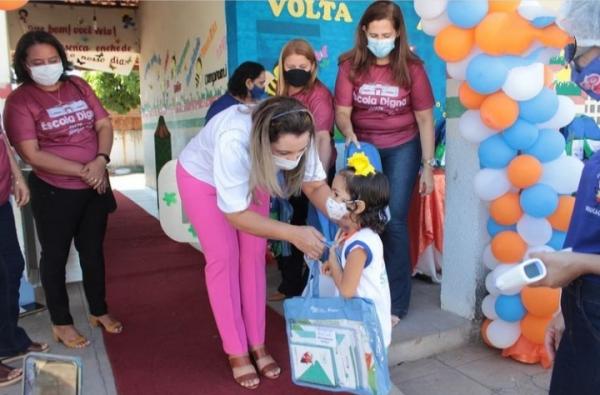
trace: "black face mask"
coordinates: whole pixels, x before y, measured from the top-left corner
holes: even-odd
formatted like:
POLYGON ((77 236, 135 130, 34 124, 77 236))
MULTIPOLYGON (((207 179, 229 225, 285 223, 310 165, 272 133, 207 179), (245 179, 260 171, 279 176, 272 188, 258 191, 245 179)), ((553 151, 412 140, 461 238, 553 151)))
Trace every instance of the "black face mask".
POLYGON ((295 87, 302 87, 306 85, 309 81, 311 77, 311 72, 300 69, 291 69, 289 70, 284 70, 284 78, 286 82, 295 87))

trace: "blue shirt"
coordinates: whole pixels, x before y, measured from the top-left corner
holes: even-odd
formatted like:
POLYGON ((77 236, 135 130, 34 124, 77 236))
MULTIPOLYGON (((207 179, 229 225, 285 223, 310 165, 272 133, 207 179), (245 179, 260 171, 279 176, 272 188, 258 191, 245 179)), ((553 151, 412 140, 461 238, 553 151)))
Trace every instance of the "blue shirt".
MULTIPOLYGON (((571 247, 574 252, 594 254, 600 254, 600 152, 597 152, 586 162, 581 177, 571 221, 565 241, 565 248, 571 247)), ((592 277, 600 282, 600 276, 586 276, 587 278, 592 277)))
POLYGON ((209 108, 205 117, 205 124, 208 123, 211 118, 220 112, 234 105, 242 103, 229 93, 227 92, 222 96, 212 103, 209 108))

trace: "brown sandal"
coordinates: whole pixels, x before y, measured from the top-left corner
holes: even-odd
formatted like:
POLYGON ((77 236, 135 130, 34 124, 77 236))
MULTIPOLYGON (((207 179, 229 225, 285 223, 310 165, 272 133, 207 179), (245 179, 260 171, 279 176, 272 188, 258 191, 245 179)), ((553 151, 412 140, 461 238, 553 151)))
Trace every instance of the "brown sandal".
POLYGON ((281 373, 281 369, 271 355, 266 349, 264 345, 253 349, 251 351, 252 356, 256 364, 257 368, 261 375, 269 379, 277 379, 281 373))
POLYGON ((22 379, 23 375, 22 370, 17 368, 13 368, 2 363, 0 363, 0 387, 8 386, 16 383, 22 379))
POLYGON ((99 318, 101 317, 97 317, 90 314, 89 318, 89 322, 92 327, 97 327, 99 326, 103 328, 107 333, 114 334, 118 334, 122 332, 123 331, 123 327, 122 323, 113 319, 112 323, 108 325, 105 325, 99 318))
POLYGON ((230 366, 232 370, 234 380, 241 386, 246 389, 253 390, 259 387, 260 381, 259 377, 254 366, 253 366, 248 354, 237 356, 229 356, 228 358, 230 366), (256 383, 247 385, 248 383, 256 380, 256 383))
POLYGON ((86 347, 91 343, 88 339, 80 335, 77 336, 71 339, 63 339, 58 333, 53 326, 52 333, 53 331, 53 337, 55 341, 63 344, 66 348, 81 349, 86 347))
POLYGON ((23 357, 28 353, 33 352, 43 353, 49 351, 49 345, 46 343, 32 342, 30 346, 25 350, 17 354, 4 358, 0 358, 1 363, 8 363, 14 361, 23 357))

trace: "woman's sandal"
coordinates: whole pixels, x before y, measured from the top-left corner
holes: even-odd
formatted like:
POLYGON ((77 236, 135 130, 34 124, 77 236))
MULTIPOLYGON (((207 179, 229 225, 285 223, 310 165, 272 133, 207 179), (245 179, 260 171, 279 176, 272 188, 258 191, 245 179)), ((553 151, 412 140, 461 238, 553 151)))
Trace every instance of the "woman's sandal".
POLYGON ((49 351, 49 345, 46 343, 32 342, 30 346, 25 350, 17 354, 4 358, 0 358, 1 363, 8 363, 14 361, 23 357, 28 353, 33 352, 43 353, 49 351))
POLYGON ((270 353, 269 354, 264 346, 260 346, 250 351, 254 360, 256 364, 257 368, 261 375, 269 379, 277 379, 281 373, 281 369, 273 358, 270 353))
POLYGON ((121 322, 114 320, 111 324, 107 325, 106 325, 101 321, 99 317, 91 315, 90 317, 89 315, 89 322, 92 327, 96 327, 100 326, 101 327, 108 333, 113 334, 118 334, 122 332, 123 330, 123 326, 121 322))
POLYGON ((238 384, 244 388, 251 390, 258 388, 260 380, 255 368, 247 354, 239 356, 229 356, 228 358, 230 366, 231 367, 234 379, 238 384))
POLYGON ((11 385, 21 380, 23 376, 23 373, 21 369, 13 368, 2 363, 0 363, 0 387, 3 387, 11 385))
POLYGON ((87 347, 90 343, 88 339, 80 335, 76 336, 75 338, 69 339, 62 339, 53 326, 52 333, 53 331, 53 337, 55 341, 63 344, 66 348, 81 349, 87 347))

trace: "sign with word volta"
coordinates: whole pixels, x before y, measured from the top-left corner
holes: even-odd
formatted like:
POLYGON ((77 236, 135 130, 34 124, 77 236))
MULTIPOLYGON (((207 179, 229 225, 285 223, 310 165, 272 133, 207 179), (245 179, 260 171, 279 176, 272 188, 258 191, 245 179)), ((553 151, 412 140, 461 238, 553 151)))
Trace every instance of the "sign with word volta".
POLYGON ((101 8, 37 3, 30 3, 26 6, 17 11, 8 12, 8 26, 11 49, 14 50, 19 39, 23 34, 29 31, 46 31, 56 36, 66 48, 70 61, 78 68, 110 72, 120 74, 129 74, 137 59, 139 52, 139 41, 137 25, 136 9, 101 8))

